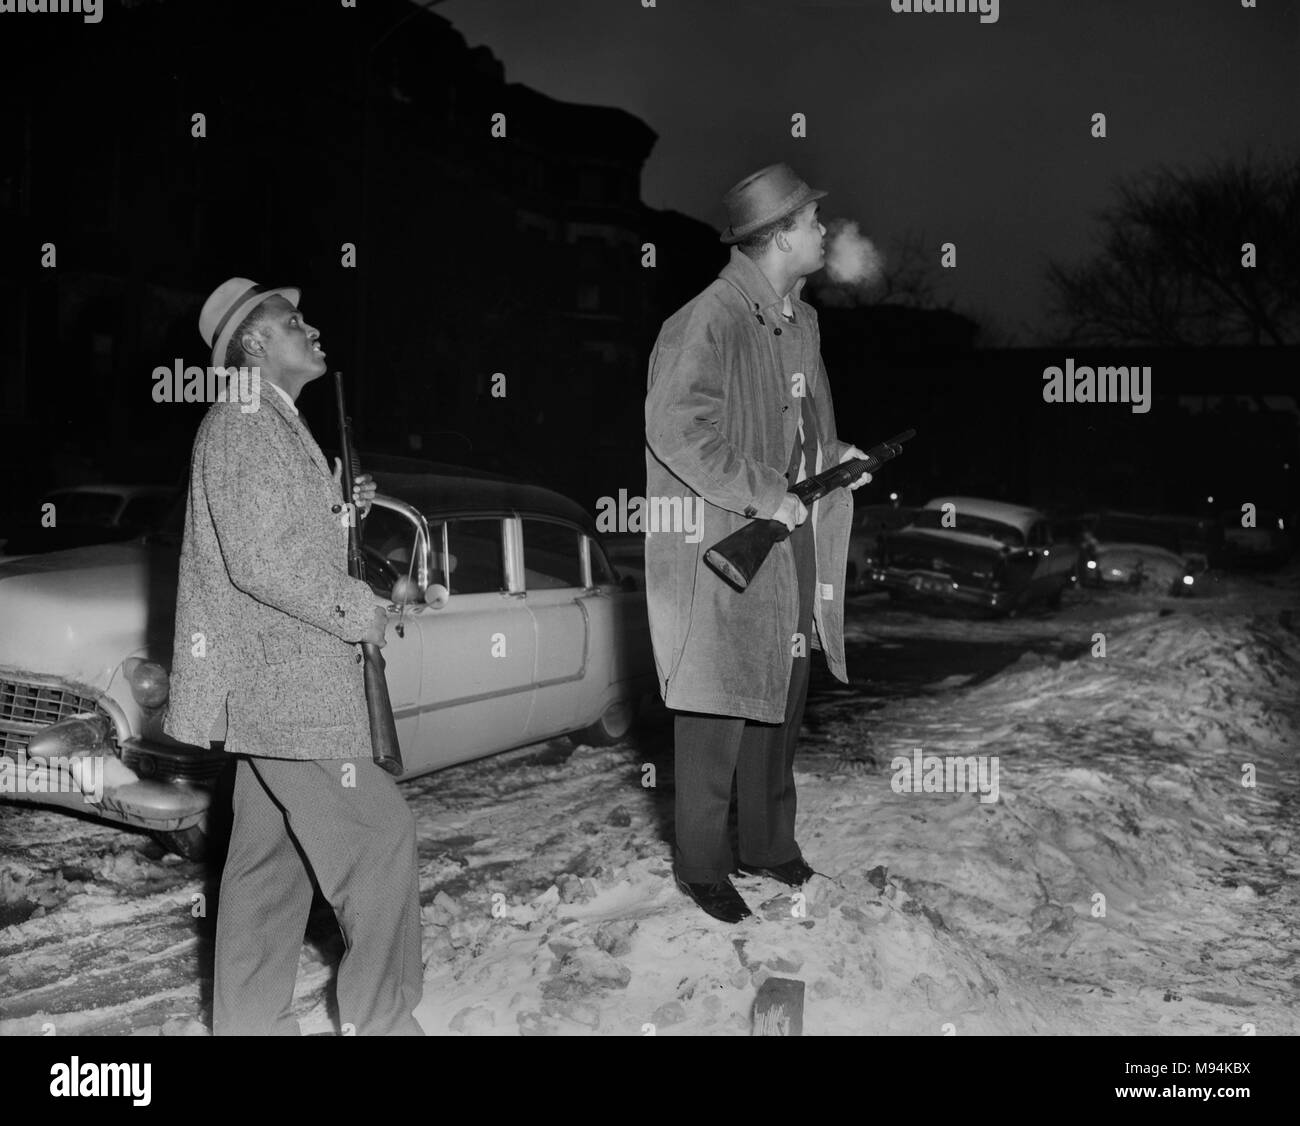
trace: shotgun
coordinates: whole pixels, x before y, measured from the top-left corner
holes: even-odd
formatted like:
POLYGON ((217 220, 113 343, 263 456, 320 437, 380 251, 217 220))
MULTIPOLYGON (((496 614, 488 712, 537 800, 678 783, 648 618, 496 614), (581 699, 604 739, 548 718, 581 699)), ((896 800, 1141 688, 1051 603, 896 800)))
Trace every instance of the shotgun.
MULTIPOLYGON (((379 646, 370 642, 362 642, 365 694, 374 762, 388 773, 399 776, 404 770, 385 673, 385 661, 379 646)), ((354 458, 350 418, 346 413, 341 371, 335 370, 334 375, 336 404, 340 430, 340 458, 342 465, 342 484, 344 505, 353 506, 354 458)), ((365 566, 354 507, 350 507, 348 526, 348 570, 353 578, 365 581, 365 566)))
MULTIPOLYGON (((776 543, 789 537, 790 531, 782 521, 771 519, 757 519, 721 540, 705 552, 705 562, 736 590, 744 591, 776 543)), ((915 436, 915 429, 909 429, 866 451, 866 458, 856 458, 826 470, 792 486, 788 491, 796 495, 808 507, 834 489, 849 485, 865 472, 870 472, 902 452, 902 443, 915 436)))

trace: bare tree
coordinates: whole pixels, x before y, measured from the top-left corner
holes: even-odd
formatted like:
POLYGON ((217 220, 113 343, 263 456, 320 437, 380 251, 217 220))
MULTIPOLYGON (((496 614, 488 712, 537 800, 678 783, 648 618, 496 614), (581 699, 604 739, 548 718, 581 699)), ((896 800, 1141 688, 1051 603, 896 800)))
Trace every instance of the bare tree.
POLYGON ((1098 216, 1105 229, 1101 252, 1080 266, 1050 263, 1047 276, 1054 292, 1053 313, 1062 342, 1096 345, 1142 344, 1159 346, 1280 345, 1300 343, 1300 155, 1268 164, 1247 157, 1220 161, 1201 172, 1161 169, 1118 186, 1116 203, 1098 216), (1246 243, 1254 247, 1255 265, 1248 265, 1246 243))

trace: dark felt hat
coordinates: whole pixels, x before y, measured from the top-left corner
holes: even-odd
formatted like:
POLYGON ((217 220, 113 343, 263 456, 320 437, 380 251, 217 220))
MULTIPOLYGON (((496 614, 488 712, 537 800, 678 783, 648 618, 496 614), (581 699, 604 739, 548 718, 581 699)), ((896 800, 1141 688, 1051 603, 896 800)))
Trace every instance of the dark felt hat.
POLYGON ((719 240, 726 244, 734 244, 761 228, 798 210, 810 202, 826 196, 826 191, 812 189, 786 163, 775 163, 744 178, 726 193, 723 201, 727 211, 728 223, 719 240))

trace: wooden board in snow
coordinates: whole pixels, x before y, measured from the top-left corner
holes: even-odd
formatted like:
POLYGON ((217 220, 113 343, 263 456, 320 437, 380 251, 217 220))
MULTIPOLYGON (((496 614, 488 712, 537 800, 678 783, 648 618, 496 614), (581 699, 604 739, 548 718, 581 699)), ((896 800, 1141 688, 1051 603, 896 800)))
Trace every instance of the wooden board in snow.
POLYGON ((802 980, 774 977, 765 980, 760 987, 754 1004, 752 1036, 802 1036, 805 984, 802 980))

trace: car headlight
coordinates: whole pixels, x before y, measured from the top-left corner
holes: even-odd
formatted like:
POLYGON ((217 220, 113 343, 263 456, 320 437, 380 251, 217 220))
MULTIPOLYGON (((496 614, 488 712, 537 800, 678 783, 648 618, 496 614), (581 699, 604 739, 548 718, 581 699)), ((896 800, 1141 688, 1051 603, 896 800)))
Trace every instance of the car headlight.
POLYGON ((124 672, 134 698, 142 707, 153 708, 161 706, 168 698, 170 688, 168 671, 157 662, 141 658, 130 658, 124 664, 124 672))
POLYGON ((1086 563, 1086 569, 1093 570, 1097 569, 1097 564, 1096 560, 1090 559, 1086 563))
POLYGON ((1189 586, 1194 584, 1194 577, 1191 575, 1183 575, 1182 580, 1183 584, 1189 586))

